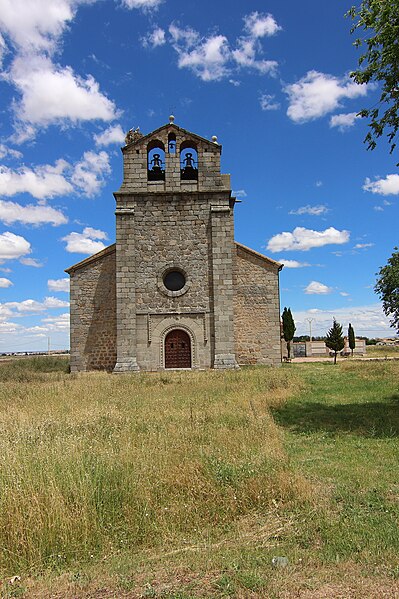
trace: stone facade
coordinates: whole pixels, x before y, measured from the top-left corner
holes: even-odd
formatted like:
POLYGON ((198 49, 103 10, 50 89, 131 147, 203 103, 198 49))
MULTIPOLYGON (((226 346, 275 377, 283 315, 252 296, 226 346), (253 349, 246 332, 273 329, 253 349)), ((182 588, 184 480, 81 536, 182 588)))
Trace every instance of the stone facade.
POLYGON ((234 272, 234 299, 236 356, 239 364, 275 364, 281 362, 280 331, 280 317, 278 275, 280 265, 264 256, 237 243, 237 248, 234 272))
POLYGON ((261 363, 280 364, 278 273, 282 266, 234 242, 234 200, 231 196, 229 176, 220 174, 221 147, 214 137, 211 142, 170 123, 146 136, 136 133, 127 137, 127 144, 122 150, 124 157, 124 181, 116 194, 116 244, 67 270, 71 277, 71 370, 105 369, 120 372, 142 370, 164 369, 167 334, 174 329, 181 329, 187 333, 191 346, 191 368, 236 368, 238 364, 261 363), (178 273, 183 282, 179 289, 168 288, 165 277, 169 273, 178 273))
POLYGON ((71 371, 100 369, 105 370, 113 370, 116 360, 116 288, 115 265, 115 244, 68 270, 71 278, 70 298, 71 324, 71 371))

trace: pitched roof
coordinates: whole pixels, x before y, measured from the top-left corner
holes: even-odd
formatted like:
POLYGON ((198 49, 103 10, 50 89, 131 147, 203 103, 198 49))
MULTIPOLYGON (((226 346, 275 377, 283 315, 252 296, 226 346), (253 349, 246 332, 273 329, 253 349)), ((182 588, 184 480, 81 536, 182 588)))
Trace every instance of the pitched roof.
POLYGON ((131 142, 122 148, 123 149, 140 144, 144 141, 152 137, 162 131, 166 129, 178 131, 184 135, 188 135, 198 140, 211 146, 216 146, 221 148, 221 144, 209 140, 199 135, 180 127, 173 123, 168 123, 154 130, 149 133, 144 135, 136 140, 131 142))
POLYGON ((73 265, 65 270, 66 273, 70 274, 79 269, 85 267, 85 266, 105 257, 111 254, 116 251, 116 244, 114 243, 93 255, 73 265))
POLYGON ((252 249, 247 247, 240 243, 236 242, 235 241, 235 246, 236 244, 237 248, 259 259, 276 268, 280 271, 283 267, 283 264, 280 263, 260 253, 259 253, 252 249))
MULTIPOLYGON (((114 243, 95 254, 73 265, 65 270, 66 273, 70 274, 77 270, 86 266, 111 254, 116 251, 116 244, 114 243)), ((236 247, 241 250, 263 261, 269 265, 273 266, 279 270, 283 269, 283 264, 280 263, 269 258, 242 244, 235 242, 236 247)))

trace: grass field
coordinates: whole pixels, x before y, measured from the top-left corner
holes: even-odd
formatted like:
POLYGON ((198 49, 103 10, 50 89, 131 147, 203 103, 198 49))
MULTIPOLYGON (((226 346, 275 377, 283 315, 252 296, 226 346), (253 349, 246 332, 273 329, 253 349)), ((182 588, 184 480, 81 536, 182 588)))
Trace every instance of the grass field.
POLYGON ((399 597, 399 362, 357 362, 288 364, 278 369, 256 367, 234 372, 185 372, 115 376, 102 373, 69 374, 65 359, 44 357, 0 364, 0 592, 2 597, 68 598, 149 597, 167 599, 191 599, 203 597, 306 598, 399 597), (287 557, 287 567, 273 566, 273 557, 287 557))
POLYGON ((387 356, 388 357, 395 357, 399 358, 399 345, 392 346, 390 345, 381 346, 375 345, 366 346, 367 356, 370 357, 379 357, 383 358, 387 356))

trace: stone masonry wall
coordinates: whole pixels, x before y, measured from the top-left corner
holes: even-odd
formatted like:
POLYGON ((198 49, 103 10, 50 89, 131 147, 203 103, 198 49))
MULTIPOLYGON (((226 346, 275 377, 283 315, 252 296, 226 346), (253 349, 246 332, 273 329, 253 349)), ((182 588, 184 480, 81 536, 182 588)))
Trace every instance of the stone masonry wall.
MULTIPOLYGON (((134 260, 130 259, 124 263, 122 256, 117 266, 124 272, 134 272, 135 290, 134 306, 130 305, 130 313, 137 312, 137 324, 135 341, 137 362, 140 369, 151 370, 163 368, 162 340, 166 331, 172 326, 185 326, 191 336, 193 344, 193 367, 207 368, 211 365, 215 336, 211 313, 213 309, 213 275, 211 216, 211 206, 216 202, 225 204, 229 213, 229 193, 221 191, 216 198, 214 193, 205 194, 187 193, 149 195, 117 194, 117 208, 131 223, 130 238, 134 238, 134 260), (168 293, 163 284, 163 274, 170 268, 177 268, 185 273, 186 283, 184 291, 180 294, 168 293)), ((232 236, 227 236, 224 243, 233 246, 232 236)), ((128 306, 130 299, 123 302, 128 306)), ((233 221, 231 215, 227 221, 233 221)), ((219 299, 223 303, 222 295, 219 299)))
POLYGON ((236 358, 239 364, 262 364, 279 365, 281 361, 280 334, 280 317, 278 271, 278 267, 270 263, 253 253, 237 245, 234 273, 234 302, 235 324, 236 358))
POLYGON ((230 181, 229 176, 220 174, 220 164, 221 146, 216 143, 210 142, 192 134, 174 125, 170 125, 147 136, 123 148, 124 160, 124 166, 123 183, 119 191, 120 193, 133 192, 158 193, 167 192, 202 191, 212 191, 222 189, 230 189, 230 181), (156 142, 165 152, 165 181, 147 181, 148 155, 148 149, 156 142), (198 163, 198 181, 182 181, 180 176, 181 164, 181 147, 185 148, 192 147, 197 151, 198 163), (172 153, 168 153, 168 136, 172 133, 176 138, 176 150, 172 153))
POLYGON ((112 371, 116 361, 116 306, 115 247, 111 246, 106 250, 100 253, 99 257, 91 260, 77 269, 69 269, 71 280, 71 371, 102 370, 112 371))

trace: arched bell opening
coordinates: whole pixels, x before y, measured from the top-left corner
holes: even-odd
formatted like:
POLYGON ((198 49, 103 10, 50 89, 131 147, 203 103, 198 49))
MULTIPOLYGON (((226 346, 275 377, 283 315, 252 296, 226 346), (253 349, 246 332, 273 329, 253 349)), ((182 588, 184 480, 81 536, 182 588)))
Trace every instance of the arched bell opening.
POLYGON ((157 140, 152 140, 147 147, 147 175, 148 181, 165 181, 165 149, 164 145, 161 141, 157 140))
POLYGON ((176 152, 176 135, 173 133, 169 133, 168 138, 168 153, 171 154, 175 154, 176 152))
POLYGON ((181 180, 198 180, 198 155, 196 146, 191 142, 186 141, 181 144, 180 149, 180 156, 181 180))
POLYGON ((185 331, 181 329, 173 329, 166 335, 164 343, 165 369, 175 369, 186 368, 188 369, 192 367, 192 357, 191 340, 189 334, 185 331))

